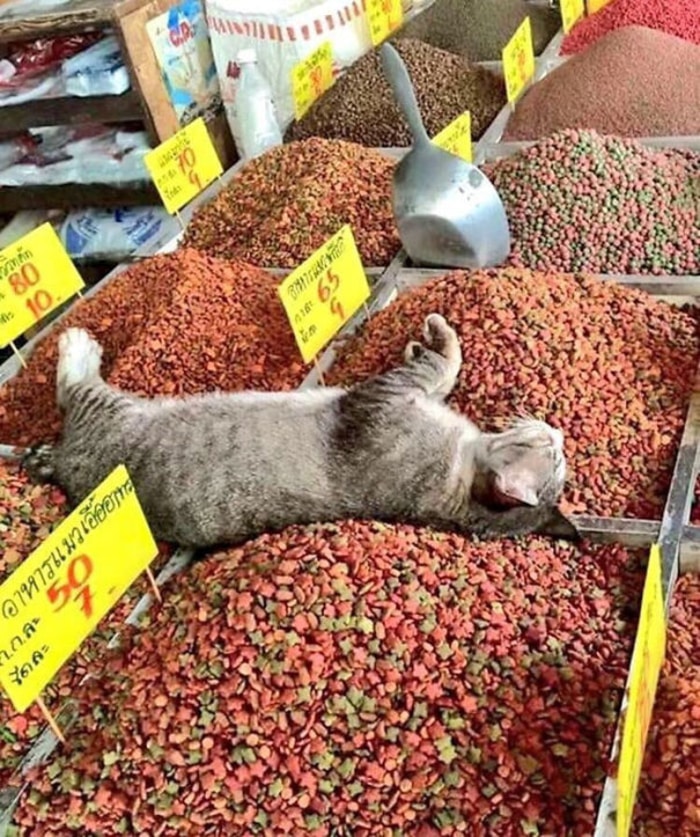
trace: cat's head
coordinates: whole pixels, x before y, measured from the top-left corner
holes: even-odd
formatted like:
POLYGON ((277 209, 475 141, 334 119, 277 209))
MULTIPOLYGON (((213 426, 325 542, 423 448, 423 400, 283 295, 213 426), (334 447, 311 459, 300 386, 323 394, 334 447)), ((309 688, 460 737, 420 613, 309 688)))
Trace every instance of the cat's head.
POLYGON ((484 434, 476 462, 475 499, 490 507, 535 506, 554 506, 562 494, 566 477, 566 462, 563 447, 563 433, 543 421, 527 418, 517 420, 501 433, 484 434))

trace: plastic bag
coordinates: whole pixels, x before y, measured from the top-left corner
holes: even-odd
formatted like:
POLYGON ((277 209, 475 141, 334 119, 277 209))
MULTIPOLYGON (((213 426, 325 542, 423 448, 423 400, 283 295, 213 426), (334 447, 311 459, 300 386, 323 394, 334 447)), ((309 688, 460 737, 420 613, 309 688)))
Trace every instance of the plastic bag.
POLYGON ((369 28, 362 3, 355 0, 299 0, 291 3, 286 0, 268 0, 263 4, 256 0, 209 0, 207 11, 213 54, 217 69, 224 105, 232 103, 234 94, 235 57, 240 49, 254 48, 260 69, 271 86, 280 126, 283 132, 293 119, 294 109, 290 77, 293 67, 325 41, 331 41, 335 74, 353 63, 372 47, 369 28), (259 11, 264 5, 265 13, 259 11))
POLYGON ((153 241, 172 224, 172 219, 163 207, 140 207, 121 209, 88 209, 70 212, 61 225, 59 235, 71 259, 101 259, 118 260, 126 258, 145 245, 153 241))
POLYGON ((111 35, 63 62, 61 73, 68 95, 82 96, 119 95, 130 88, 130 80, 123 58, 120 46, 115 36, 111 35))

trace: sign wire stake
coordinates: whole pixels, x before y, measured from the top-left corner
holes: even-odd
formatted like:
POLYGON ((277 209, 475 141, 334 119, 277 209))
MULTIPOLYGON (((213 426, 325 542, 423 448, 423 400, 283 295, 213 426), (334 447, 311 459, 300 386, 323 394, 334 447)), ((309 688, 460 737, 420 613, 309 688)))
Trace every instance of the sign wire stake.
POLYGON ((151 586, 155 597, 159 603, 162 602, 162 597, 161 592, 157 584, 154 576, 150 567, 146 567, 145 572, 147 576, 149 582, 151 586))
POLYGON ((175 211, 175 215, 178 221, 182 231, 185 232, 186 230, 186 226, 183 221, 179 211, 175 211))
POLYGON ((10 345, 14 354, 19 360, 23 368, 27 369, 27 364, 23 356, 16 346, 15 341, 10 341, 10 345))
POLYGON ((50 727, 53 733, 62 744, 66 744, 66 740, 56 720, 53 715, 46 706, 41 696, 36 696, 36 702, 50 727))
POLYGON ((325 381, 317 356, 314 359, 314 364, 321 386, 326 386, 325 381))

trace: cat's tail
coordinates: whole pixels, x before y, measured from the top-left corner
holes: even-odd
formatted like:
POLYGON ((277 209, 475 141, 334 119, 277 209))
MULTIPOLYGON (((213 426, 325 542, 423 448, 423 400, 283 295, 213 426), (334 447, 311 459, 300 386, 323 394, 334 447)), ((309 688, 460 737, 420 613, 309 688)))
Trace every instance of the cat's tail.
POLYGON ((71 389, 78 385, 87 384, 100 379, 100 368, 103 350, 99 343, 90 336, 84 329, 74 328, 69 328, 60 336, 58 345, 57 386, 57 399, 59 407, 65 407, 71 389))

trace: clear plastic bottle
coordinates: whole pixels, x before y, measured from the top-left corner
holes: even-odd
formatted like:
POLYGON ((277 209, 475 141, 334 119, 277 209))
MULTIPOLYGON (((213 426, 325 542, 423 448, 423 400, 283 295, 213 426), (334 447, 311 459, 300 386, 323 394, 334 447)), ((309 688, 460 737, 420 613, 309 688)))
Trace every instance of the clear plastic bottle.
POLYGON ((244 161, 258 156, 268 149, 282 143, 282 137, 274 106, 271 88, 258 66, 255 52, 252 48, 239 51, 236 61, 239 69, 232 105, 228 108, 230 125, 239 155, 244 161))

